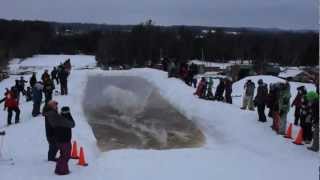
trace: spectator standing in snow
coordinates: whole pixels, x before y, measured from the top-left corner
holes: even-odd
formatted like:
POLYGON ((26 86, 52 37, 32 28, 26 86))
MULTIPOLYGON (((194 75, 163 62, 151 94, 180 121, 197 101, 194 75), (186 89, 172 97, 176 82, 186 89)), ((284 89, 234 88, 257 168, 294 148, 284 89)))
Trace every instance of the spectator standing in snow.
POLYGON ((288 82, 284 83, 282 83, 280 87, 279 100, 279 104, 280 118, 279 127, 279 131, 278 133, 282 135, 285 135, 287 120, 287 115, 289 111, 290 105, 290 100, 291 96, 290 91, 290 86, 288 82))
POLYGON ((55 66, 51 72, 51 75, 52 81, 56 81, 56 84, 59 84, 58 71, 56 67, 55 66))
POLYGON ((198 81, 196 75, 194 75, 192 80, 192 84, 194 88, 197 88, 197 85, 198 81))
POLYGON ((57 144, 54 137, 54 129, 50 124, 48 121, 48 112, 57 110, 56 109, 55 106, 51 104, 51 106, 50 106, 47 104, 45 104, 42 111, 42 115, 44 116, 45 120, 45 126, 46 138, 49 146, 48 155, 48 161, 57 161, 56 157, 58 150, 57 144))
POLYGON ((310 105, 312 115, 311 116, 313 128, 314 128, 313 133, 313 138, 312 136, 313 141, 311 147, 308 147, 309 150, 317 152, 319 151, 319 94, 314 92, 310 92, 306 95, 309 102, 311 102, 311 107, 310 105))
POLYGON ((204 77, 202 77, 200 82, 195 93, 193 94, 196 95, 200 98, 204 98, 203 97, 205 91, 206 81, 204 77))
POLYGON ((168 58, 163 58, 163 60, 161 62, 162 66, 162 70, 165 71, 169 70, 168 69, 168 62, 169 64, 168 58))
POLYGON ((248 80, 244 86, 245 92, 243 99, 243 104, 241 109, 247 109, 248 106, 249 110, 252 110, 253 112, 254 108, 253 99, 255 88, 255 84, 250 80, 248 80))
POLYGON ((180 73, 180 77, 185 83, 189 85, 188 80, 188 70, 186 64, 181 64, 180 73))
POLYGON ((269 117, 273 118, 274 107, 274 103, 275 104, 277 100, 276 93, 276 84, 272 83, 270 83, 269 88, 269 92, 267 98, 267 104, 266 104, 269 109, 268 116, 269 117))
POLYGON ((279 112, 279 95, 280 87, 279 89, 280 84, 278 83, 273 83, 275 84, 270 84, 270 90, 268 96, 268 102, 269 112, 268 116, 272 118, 273 119, 272 123, 271 128, 277 132, 278 132, 279 126, 279 118, 278 118, 280 113, 279 112))
POLYGON ((196 65, 193 63, 191 64, 189 70, 190 68, 190 75, 192 79, 191 82, 192 80, 192 84, 195 89, 197 86, 197 79, 196 75, 198 74, 198 70, 197 65, 196 65))
POLYGON ((34 117, 38 116, 40 113, 40 108, 42 100, 42 96, 43 86, 41 82, 37 82, 33 88, 32 91, 33 106, 32 115, 34 117))
POLYGON ((19 104, 20 96, 20 90, 19 92, 20 85, 20 81, 19 80, 15 80, 15 86, 12 87, 11 90, 15 95, 16 99, 17 98, 19 104))
POLYGON ((41 78, 42 82, 46 81, 44 80, 51 77, 50 76, 47 69, 46 69, 42 75, 41 78))
POLYGON ((4 98, 1 101, 0 99, 0 103, 5 102, 5 109, 7 109, 8 113, 7 120, 7 124, 8 126, 12 124, 11 119, 12 121, 12 112, 14 111, 16 113, 15 116, 15 123, 19 123, 20 117, 20 112, 19 105, 16 94, 15 93, 12 89, 15 87, 12 87, 11 90, 7 91, 4 98))
POLYGON ((29 84, 30 82, 30 87, 33 88, 37 81, 36 74, 34 71, 30 79, 29 84))
POLYGON ((23 96, 24 94, 25 96, 25 83, 29 82, 23 79, 25 78, 22 76, 21 76, 19 81, 18 82, 18 86, 17 86, 19 93, 19 97, 21 92, 23 96))
POLYGON ((176 72, 176 65, 174 61, 172 60, 171 60, 168 67, 168 77, 171 78, 169 77, 174 77, 176 72))
POLYGON ((213 78, 211 77, 209 77, 209 82, 207 84, 208 88, 207 86, 207 96, 206 94, 207 99, 214 99, 213 92, 212 91, 213 85, 214 81, 213 83, 213 78))
POLYGON ((266 122, 265 109, 265 108, 267 101, 268 89, 267 84, 264 83, 262 79, 261 78, 258 82, 257 94, 254 100, 254 103, 257 108, 259 119, 260 122, 266 122))
POLYGON ((232 83, 230 79, 226 78, 225 77, 224 83, 225 81, 225 99, 226 103, 232 104, 232 95, 231 97, 232 91, 232 83))
POLYGON ((67 95, 68 93, 68 79, 69 73, 65 68, 61 68, 61 70, 59 72, 59 76, 58 76, 59 78, 61 91, 61 95, 67 95))
POLYGON ((52 95, 55 88, 53 80, 50 80, 52 79, 46 77, 45 81, 43 82, 44 86, 43 91, 45 95, 45 104, 47 104, 51 99, 52 101, 52 95))
POLYGON ((32 92, 31 87, 27 87, 26 94, 26 101, 28 102, 32 100, 32 92))
POLYGON ((308 96, 306 95, 302 97, 301 104, 301 108, 300 113, 301 111, 300 120, 300 125, 303 131, 303 139, 306 144, 310 144, 312 140, 312 103, 313 102, 309 101, 311 99, 306 97, 308 96))
POLYGON ((223 101, 224 99, 223 95, 225 88, 224 80, 223 79, 219 79, 219 83, 216 89, 215 96, 215 98, 214 99, 218 101, 223 101))
POLYGON ((49 124, 53 127, 54 138, 58 148, 60 152, 60 156, 57 161, 56 165, 55 172, 58 175, 65 175, 70 173, 68 165, 68 162, 70 158, 71 150, 71 140, 72 134, 71 127, 72 129, 75 125, 74 121, 70 113, 70 109, 67 107, 63 107, 61 110, 61 114, 62 115, 58 114, 58 109, 57 102, 55 101, 50 101, 48 104, 49 107, 51 107, 51 110, 47 112, 47 116, 49 124))
POLYGON ((72 68, 70 59, 67 59, 64 63, 63 65, 65 70, 65 72, 66 70, 69 75, 71 72, 71 68, 72 68))
POLYGON ((301 112, 302 101, 303 97, 307 92, 304 86, 301 86, 297 88, 298 92, 293 102, 292 101, 291 107, 294 107, 295 105, 295 110, 294 117, 295 115, 294 125, 298 125, 299 123, 301 113, 300 110, 301 112))

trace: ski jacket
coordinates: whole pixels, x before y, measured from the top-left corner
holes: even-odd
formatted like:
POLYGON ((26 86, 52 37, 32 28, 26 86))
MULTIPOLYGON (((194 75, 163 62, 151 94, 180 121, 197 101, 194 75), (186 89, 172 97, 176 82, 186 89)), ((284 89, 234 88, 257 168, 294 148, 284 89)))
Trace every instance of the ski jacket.
POLYGON ((6 96, 5 99, 5 107, 10 108, 17 108, 18 106, 18 101, 13 92, 11 91, 9 91, 6 96))
POLYGON ((268 91, 268 89, 267 84, 263 83, 264 84, 259 85, 257 89, 257 94, 254 100, 257 105, 262 105, 267 103, 268 91))
POLYGON ((255 85, 253 82, 247 82, 244 87, 245 89, 245 95, 248 96, 253 96, 254 95, 255 85))
POLYGON ((287 114, 289 112, 290 104, 290 100, 291 96, 290 91, 289 89, 284 89, 286 90, 281 90, 279 96, 279 106, 280 114, 284 114, 283 113, 287 114))

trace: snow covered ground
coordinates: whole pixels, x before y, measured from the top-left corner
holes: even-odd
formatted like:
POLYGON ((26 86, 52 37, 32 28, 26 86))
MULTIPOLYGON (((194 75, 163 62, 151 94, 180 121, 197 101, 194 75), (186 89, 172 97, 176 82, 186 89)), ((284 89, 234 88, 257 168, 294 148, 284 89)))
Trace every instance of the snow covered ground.
MULTIPOLYGON (((50 56, 36 56, 22 62, 16 61, 11 63, 10 67, 11 71, 19 71, 23 65, 38 71, 38 78, 44 69, 50 69, 69 57, 74 66, 69 80, 70 96, 54 96, 60 107, 64 105, 71 106, 71 111, 77 124, 73 131, 73 137, 79 144, 85 148, 86 157, 89 164, 89 167, 79 167, 73 159, 69 163, 72 173, 59 179, 84 180, 90 179, 129 180, 139 180, 143 179, 156 180, 170 179, 175 180, 192 180, 197 179, 201 180, 224 179, 228 180, 245 179, 253 180, 288 179, 302 179, 315 180, 319 178, 318 169, 319 162, 317 153, 308 151, 305 146, 294 145, 291 141, 275 134, 270 128, 270 121, 264 124, 257 122, 257 112, 240 111, 241 98, 234 98, 235 103, 231 105, 217 102, 201 100, 191 94, 196 90, 187 86, 181 81, 174 78, 168 79, 166 73, 158 70, 148 69, 134 69, 127 71, 104 71, 97 69, 89 70, 80 68, 95 66, 94 56, 50 56), (202 130, 206 137, 206 143, 202 148, 167 150, 141 150, 129 149, 100 152, 96 145, 96 140, 90 127, 85 118, 82 106, 86 82, 89 75, 116 76, 135 76, 144 78, 158 88, 161 94, 178 110, 196 123, 202 130)), ((1 180, 20 180, 31 179, 48 180, 58 178, 54 173, 55 164, 46 161, 47 153, 47 144, 45 136, 44 121, 42 117, 32 118, 31 113, 32 104, 22 101, 20 105, 22 111, 21 116, 21 123, 8 127, 4 127, 6 123, 6 111, 0 111, 1 120, 0 124, 1 130, 6 130, 7 134, 4 139, 4 156, 14 158, 15 165, 0 165, 0 174, 1 180)), ((0 94, 4 94, 4 88, 11 86, 18 76, 12 76, 0 83, 0 94)), ((242 95, 245 79, 233 84, 234 91, 232 95, 242 95)), ((256 82, 259 78, 263 78, 267 83, 281 80, 274 77, 267 76, 249 77, 256 82)), ((292 96, 295 96, 296 88, 301 83, 291 83, 292 96)), ((314 89, 312 85, 308 84, 307 89, 314 89)), ((289 115, 289 121, 293 121, 293 116, 289 115)), ((296 135, 296 127, 293 134, 296 135)), ((29 79, 30 75, 24 78, 29 79)))
POLYGON ((290 77, 294 77, 304 71, 302 71, 302 70, 297 67, 290 67, 288 68, 282 68, 281 67, 282 71, 279 75, 279 77, 286 78, 290 77))

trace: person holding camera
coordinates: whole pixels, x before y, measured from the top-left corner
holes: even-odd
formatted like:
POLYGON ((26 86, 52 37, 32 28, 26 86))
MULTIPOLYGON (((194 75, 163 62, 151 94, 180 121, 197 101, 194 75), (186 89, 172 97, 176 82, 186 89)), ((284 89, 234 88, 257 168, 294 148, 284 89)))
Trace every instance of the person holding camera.
POLYGON ((72 129, 75 125, 75 124, 72 117, 70 113, 70 109, 67 107, 63 107, 62 110, 62 114, 58 114, 58 104, 56 101, 52 100, 48 102, 48 110, 46 113, 47 119, 49 124, 53 129, 53 137, 57 147, 60 152, 60 156, 57 161, 56 165, 55 172, 58 175, 65 175, 70 173, 68 165, 68 162, 70 158, 71 152, 71 140, 72 134, 71 127, 72 129))

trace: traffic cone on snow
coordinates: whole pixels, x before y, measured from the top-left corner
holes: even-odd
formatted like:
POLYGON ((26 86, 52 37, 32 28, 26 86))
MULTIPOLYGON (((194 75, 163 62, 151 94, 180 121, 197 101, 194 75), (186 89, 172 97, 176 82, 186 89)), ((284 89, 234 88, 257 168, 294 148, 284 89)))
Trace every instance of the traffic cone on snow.
POLYGON ((86 163, 85 158, 83 147, 81 147, 80 150, 80 155, 78 165, 83 166, 88 166, 88 163, 86 163))
POLYGON ((77 143, 78 142, 74 141, 72 147, 71 159, 79 159, 77 147, 77 143))
POLYGON ((284 135, 285 138, 292 139, 292 124, 291 122, 286 132, 286 135, 284 135))
POLYGON ((296 141, 293 141, 294 144, 299 145, 303 145, 302 140, 303 142, 303 131, 301 127, 295 140, 296 141))

